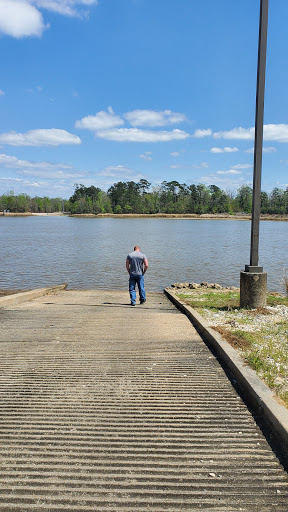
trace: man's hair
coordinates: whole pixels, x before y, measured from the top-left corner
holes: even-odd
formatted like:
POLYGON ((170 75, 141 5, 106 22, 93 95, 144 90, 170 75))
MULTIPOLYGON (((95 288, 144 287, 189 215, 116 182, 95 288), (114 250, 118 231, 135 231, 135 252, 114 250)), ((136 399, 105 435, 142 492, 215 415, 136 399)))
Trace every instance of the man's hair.
POLYGON ((137 245, 134 246, 134 251, 138 250, 136 249, 140 250, 140 247, 137 245))

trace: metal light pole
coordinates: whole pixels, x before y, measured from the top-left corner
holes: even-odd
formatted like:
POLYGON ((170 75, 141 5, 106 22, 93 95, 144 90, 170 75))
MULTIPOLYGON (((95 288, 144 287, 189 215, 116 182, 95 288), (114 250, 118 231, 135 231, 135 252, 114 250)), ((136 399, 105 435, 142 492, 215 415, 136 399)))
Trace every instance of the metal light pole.
POLYGON ((251 231, 250 260, 250 265, 245 265, 245 272, 240 272, 240 303, 241 307, 260 307, 266 305, 267 283, 267 274, 263 271, 263 267, 258 267, 259 259, 259 232, 260 220, 261 198, 261 181, 262 159, 263 135, 264 104, 265 82, 266 58, 267 41, 268 13, 269 0, 260 0, 260 13, 259 32, 258 55, 257 80, 256 105, 255 126, 254 153, 253 188, 252 214, 251 231))

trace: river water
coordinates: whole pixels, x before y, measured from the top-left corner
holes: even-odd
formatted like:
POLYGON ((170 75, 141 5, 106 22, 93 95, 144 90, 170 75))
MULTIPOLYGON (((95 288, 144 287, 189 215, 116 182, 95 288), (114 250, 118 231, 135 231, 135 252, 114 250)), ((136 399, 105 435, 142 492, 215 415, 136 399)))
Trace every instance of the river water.
MULTIPOLYGON (((31 217, 0 217, 0 288, 6 289, 11 288, 31 289, 67 282, 70 289, 126 289, 128 277, 125 267, 125 258, 137 243, 149 259, 149 269, 145 277, 146 291, 159 291, 175 282, 214 282, 228 286, 239 286, 240 271, 249 263, 251 222, 236 220, 207 220, 140 218, 83 218, 60 216, 33 216, 31 217)), ((268 290, 284 292, 284 287, 281 282, 284 268, 288 268, 288 222, 262 221, 260 228, 260 264, 268 274, 268 290)))

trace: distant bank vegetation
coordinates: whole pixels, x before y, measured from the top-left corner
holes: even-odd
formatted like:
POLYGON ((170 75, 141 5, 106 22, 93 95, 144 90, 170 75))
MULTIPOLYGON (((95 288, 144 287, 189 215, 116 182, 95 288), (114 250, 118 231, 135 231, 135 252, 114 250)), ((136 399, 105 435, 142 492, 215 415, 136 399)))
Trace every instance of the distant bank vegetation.
MULTIPOLYGON (((26 194, 15 195, 13 191, 0 196, 0 211, 6 211, 18 213, 43 213, 64 212, 74 214, 99 214, 103 213, 126 214, 219 214, 223 213, 230 214, 241 212, 250 214, 252 206, 252 189, 247 185, 241 186, 237 192, 225 192, 215 185, 205 186, 204 184, 192 185, 181 184, 176 181, 163 181, 161 185, 152 187, 148 180, 142 179, 138 182, 118 182, 112 185, 106 193, 95 186, 86 187, 81 184, 76 184, 74 194, 67 200, 60 198, 38 197, 31 197, 26 194)), ((274 188, 271 193, 261 192, 261 213, 283 215, 288 214, 288 186, 285 190, 274 188)))

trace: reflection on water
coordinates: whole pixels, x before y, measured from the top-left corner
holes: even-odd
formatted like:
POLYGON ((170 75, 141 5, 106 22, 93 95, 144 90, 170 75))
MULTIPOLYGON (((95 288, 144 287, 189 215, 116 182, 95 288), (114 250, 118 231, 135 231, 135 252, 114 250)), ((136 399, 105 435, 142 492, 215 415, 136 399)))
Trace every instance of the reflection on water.
MULTIPOLYGON (((205 281, 238 286, 240 272, 249 261, 250 247, 250 222, 233 220, 204 220, 137 218, 124 219, 100 218, 78 218, 45 216, 43 217, 0 217, 0 288, 34 288, 67 282, 70 288, 127 289, 128 276, 125 269, 126 256, 138 243, 149 259, 149 269, 145 277, 147 291, 158 291, 174 282, 181 281, 198 282, 205 281)), ((284 268, 288 266, 288 223, 282 222, 262 221, 260 233, 260 264, 268 274, 268 289, 284 292, 281 280, 284 268)))

